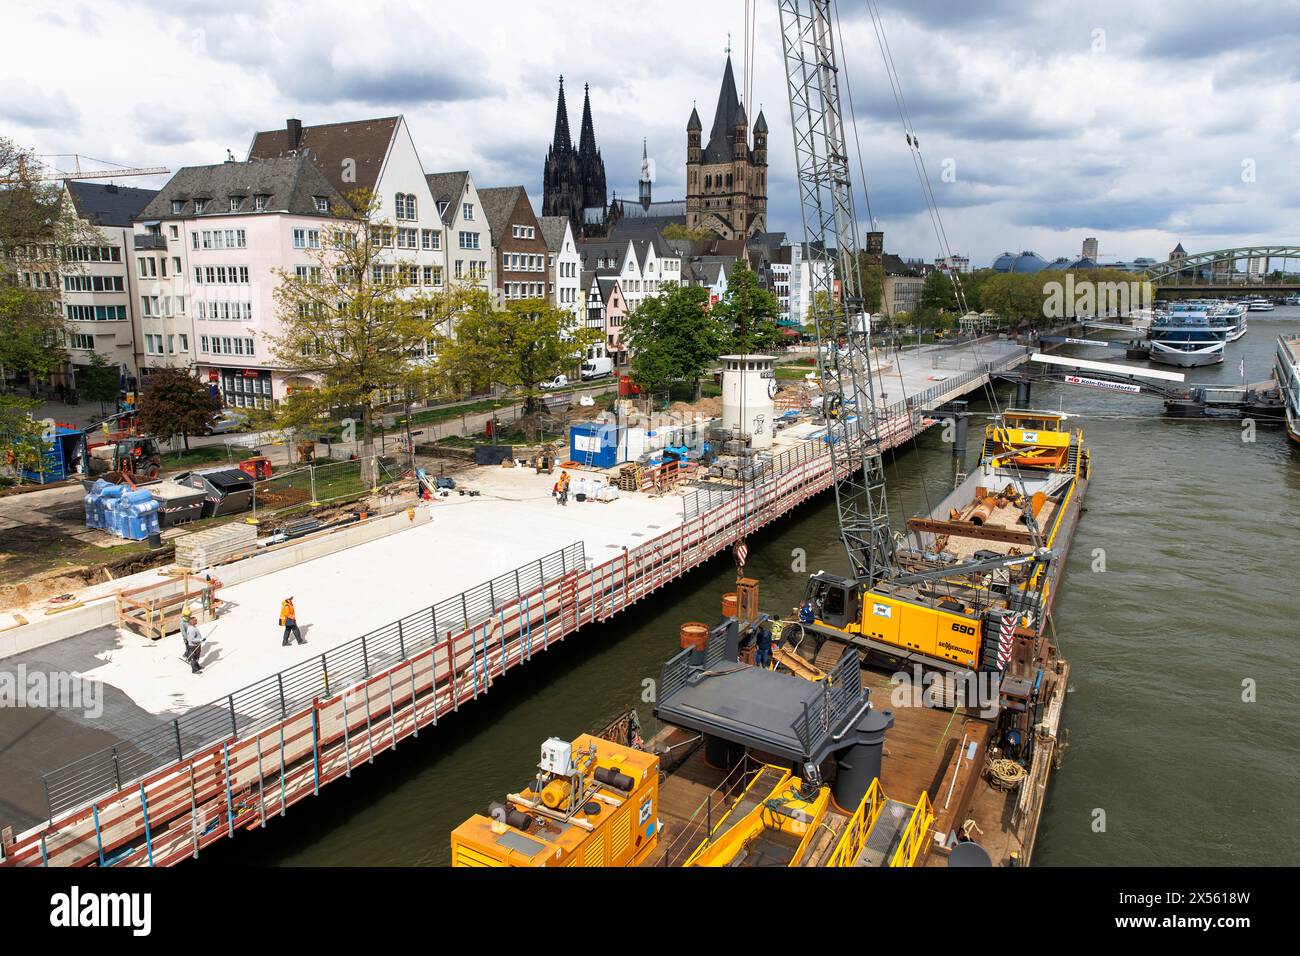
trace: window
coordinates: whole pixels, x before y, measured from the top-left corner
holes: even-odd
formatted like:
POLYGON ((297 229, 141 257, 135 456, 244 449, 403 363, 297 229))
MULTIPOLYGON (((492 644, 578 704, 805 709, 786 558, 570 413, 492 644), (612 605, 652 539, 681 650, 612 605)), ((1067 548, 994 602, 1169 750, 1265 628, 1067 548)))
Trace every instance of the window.
POLYGON ((169 240, 177 240, 179 237, 179 228, 176 224, 169 225, 169 240))
POLYGON ((470 221, 474 220, 474 205, 468 202, 462 203, 462 215, 463 219, 470 221))
POLYGON ((243 197, 233 195, 229 197, 229 211, 234 212, 240 211, 243 201, 243 197))
POLYGON ((481 248, 480 243, 480 234, 476 232, 471 232, 461 231, 459 234, 459 247, 464 250, 476 250, 481 248))
POLYGON ((329 201, 327 197, 321 196, 315 196, 313 199, 315 208, 318 213, 327 214, 329 211, 329 201))
POLYGON ((440 216, 444 215, 448 206, 449 206, 449 202, 445 200, 437 202, 437 209, 440 216))
POLYGON ((266 210, 268 197, 265 195, 256 195, 254 198, 254 207, 256 212, 261 212, 266 210))
POLYGON ((397 219, 412 221, 418 218, 417 213, 416 198, 414 194, 397 193, 395 203, 397 219))
POLYGON ((183 352, 189 352, 188 343, 188 334, 180 334, 177 336, 178 340, 178 351, 183 352))
POLYGON ((204 213, 207 203, 207 199, 194 199, 195 214, 200 214, 204 213))
POLYGON ((411 228, 397 228, 397 248, 413 250, 417 248, 417 242, 418 230, 411 228))
POLYGON ((69 347, 73 349, 88 350, 93 350, 94 347, 93 336, 89 334, 77 333, 69 335, 69 347))
POLYGON ((421 231, 421 248, 428 250, 441 250, 441 233, 437 230, 425 229, 421 231))
POLYGON ((320 249, 320 229, 315 229, 295 228, 293 231, 293 247, 297 249, 302 249, 306 248, 315 249, 320 249))
POLYGON ((183 213, 184 204, 184 200, 173 200, 171 204, 173 215, 179 215, 183 213))

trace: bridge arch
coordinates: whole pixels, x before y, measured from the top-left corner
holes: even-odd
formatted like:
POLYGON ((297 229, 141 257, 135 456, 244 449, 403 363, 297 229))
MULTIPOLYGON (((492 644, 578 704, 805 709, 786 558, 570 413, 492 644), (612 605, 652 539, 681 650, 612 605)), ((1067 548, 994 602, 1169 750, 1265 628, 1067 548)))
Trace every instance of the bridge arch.
POLYGON ((1238 285, 1250 287, 1252 275, 1257 275, 1261 281, 1278 269, 1277 263, 1281 262, 1281 271, 1295 274, 1295 283, 1300 286, 1300 245, 1267 244, 1229 248, 1192 254, 1153 265, 1145 270, 1147 277, 1158 285, 1168 284, 1203 283, 1210 285, 1238 285), (1264 260, 1264 268, 1255 274, 1248 271, 1250 261, 1264 260), (1238 268, 1238 263, 1247 263, 1246 268, 1238 268))

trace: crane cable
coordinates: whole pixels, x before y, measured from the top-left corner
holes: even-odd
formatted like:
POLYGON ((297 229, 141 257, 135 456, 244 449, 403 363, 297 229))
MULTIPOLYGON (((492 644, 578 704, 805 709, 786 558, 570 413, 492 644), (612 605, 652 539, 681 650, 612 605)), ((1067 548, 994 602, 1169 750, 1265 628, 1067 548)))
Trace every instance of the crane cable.
MULTIPOLYGON (((884 28, 883 20, 874 0, 866 0, 866 2, 900 119, 905 131, 905 137, 921 187, 922 193, 941 254, 951 261, 952 254, 938 205, 935 199, 919 144, 919 140, 912 125, 902 89, 884 28)), ((960 280, 955 270, 945 270, 954 288, 958 306, 964 315, 968 310, 960 280)))

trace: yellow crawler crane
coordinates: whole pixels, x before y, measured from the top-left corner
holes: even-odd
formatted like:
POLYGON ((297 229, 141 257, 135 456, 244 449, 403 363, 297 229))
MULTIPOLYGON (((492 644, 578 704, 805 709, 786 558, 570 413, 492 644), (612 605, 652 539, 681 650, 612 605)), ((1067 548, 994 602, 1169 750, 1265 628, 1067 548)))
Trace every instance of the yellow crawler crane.
POLYGON ((863 580, 822 572, 812 575, 799 618, 805 632, 819 640, 834 639, 895 660, 911 660, 952 670, 993 669, 1001 626, 1031 627, 1049 592, 1048 566, 1062 530, 1090 473, 1090 457, 1083 445, 1082 429, 1071 433, 1059 412, 1010 409, 986 427, 980 467, 929 517, 909 520, 908 529, 921 545, 910 552, 896 551, 899 568, 870 586, 863 580))
POLYGON ((452 866, 507 867, 630 866, 639 865, 655 849, 659 834, 658 807, 659 757, 587 734, 570 742, 551 737, 542 746, 537 776, 530 787, 488 807, 488 815, 476 814, 457 827, 451 835, 452 866))

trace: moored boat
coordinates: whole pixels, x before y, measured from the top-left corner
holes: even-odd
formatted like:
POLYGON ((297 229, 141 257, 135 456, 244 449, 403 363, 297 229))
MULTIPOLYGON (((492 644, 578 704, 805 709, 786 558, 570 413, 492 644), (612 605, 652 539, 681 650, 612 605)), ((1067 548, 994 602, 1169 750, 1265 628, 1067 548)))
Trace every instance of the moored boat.
POLYGON ((619 731, 546 742, 534 781, 460 825, 451 837, 455 865, 520 866, 612 865, 801 866, 1027 865, 1031 860, 1049 778, 1060 753, 1060 720, 1070 673, 1047 622, 1091 473, 1091 455, 1060 413, 1010 409, 986 428, 978 468, 930 514, 910 521, 891 578, 871 587, 824 572, 811 575, 806 600, 790 615, 774 619, 759 611, 759 581, 741 577, 718 625, 683 624, 682 649, 665 663, 656 686, 656 714, 663 728, 642 748, 621 723, 619 731))

